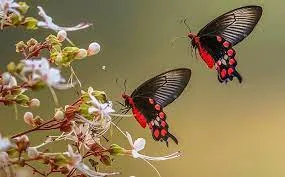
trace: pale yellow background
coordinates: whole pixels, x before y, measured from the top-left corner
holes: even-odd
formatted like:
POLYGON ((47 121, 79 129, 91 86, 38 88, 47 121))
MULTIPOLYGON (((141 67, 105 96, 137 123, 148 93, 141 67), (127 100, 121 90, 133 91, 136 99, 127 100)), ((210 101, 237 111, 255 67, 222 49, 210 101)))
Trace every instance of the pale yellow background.
MULTIPOLYGON (((193 177, 285 177, 285 107, 284 53, 285 1, 279 0, 230 0, 181 0, 177 1, 165 0, 135 0, 112 0, 107 1, 91 0, 80 1, 76 0, 36 0, 27 2, 33 6, 33 12, 36 16, 36 5, 42 5, 58 24, 69 25, 82 21, 95 22, 93 27, 83 31, 70 33, 70 38, 81 47, 87 47, 90 42, 97 41, 102 45, 102 52, 96 56, 74 64, 76 70, 83 83, 84 90, 90 85, 97 89, 106 91, 112 101, 121 100, 121 90, 115 83, 116 78, 127 79, 129 93, 145 80, 167 70, 179 67, 190 67, 193 72, 191 82, 179 99, 165 109, 170 127, 170 131, 179 139, 179 147, 170 141, 170 147, 166 148, 165 144, 154 142, 151 137, 149 130, 143 130, 134 119, 126 119, 121 121, 120 125, 123 130, 127 130, 136 137, 143 137, 147 139, 147 144, 144 152, 150 155, 161 155, 180 150, 184 153, 182 158, 169 161, 153 163, 164 177, 186 176, 193 177), (245 80, 241 85, 235 81, 226 85, 220 84, 216 78, 216 73, 206 68, 205 64, 199 59, 192 58, 187 49, 188 41, 182 39, 176 42, 174 48, 169 44, 173 37, 187 35, 186 27, 178 23, 180 19, 188 17, 191 28, 196 32, 212 19, 225 12, 237 7, 256 4, 264 7, 264 14, 252 34, 246 40, 234 47, 237 51, 238 68, 245 80), (106 65, 107 71, 101 69, 102 65, 106 65)), ((19 40, 26 40, 33 36, 41 41, 50 31, 45 30, 27 31, 20 29, 8 29, 0 33, 1 45, 1 70, 11 60, 18 60, 20 56, 14 53, 14 44, 19 40)), ((106 170, 118 170, 122 172, 122 176, 133 176, 141 177, 156 176, 155 172, 142 161, 124 157, 115 159, 115 167, 106 170)), ((22 119, 22 114, 28 109, 20 109, 19 120, 15 120, 13 109, 0 106, 1 123, 0 130, 5 135, 27 128, 22 119)), ((45 117, 52 116, 54 105, 48 89, 31 94, 35 97, 41 98, 42 107, 34 111, 45 117)), ((75 90, 57 92, 62 105, 72 102, 77 96, 75 90)), ((127 141, 120 136, 113 136, 113 141, 126 147, 127 141)), ((47 134, 37 134, 30 137, 36 144, 47 134)))

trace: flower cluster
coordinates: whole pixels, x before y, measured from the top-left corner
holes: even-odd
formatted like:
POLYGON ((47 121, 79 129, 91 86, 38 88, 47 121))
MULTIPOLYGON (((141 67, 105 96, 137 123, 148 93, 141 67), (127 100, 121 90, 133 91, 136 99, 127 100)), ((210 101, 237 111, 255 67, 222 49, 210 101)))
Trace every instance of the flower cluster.
MULTIPOLYGON (((100 45, 95 42, 90 43, 88 47, 84 48, 75 46, 67 36, 67 31, 74 31, 84 29, 91 26, 91 23, 81 23, 72 27, 62 27, 54 23, 52 18, 48 16, 41 6, 37 7, 39 11, 42 21, 36 19, 32 17, 25 17, 29 7, 25 2, 16 2, 12 0, 0 0, 0 17, 2 20, 1 27, 16 26, 24 26, 30 29, 36 29, 43 28, 50 29, 57 34, 50 34, 41 42, 33 38, 25 42, 21 41, 16 44, 16 52, 21 55, 20 59, 16 62, 12 62, 7 65, 7 72, 0 72, 0 102, 4 105, 18 105, 30 108, 36 108, 40 106, 40 99, 31 97, 27 91, 32 91, 45 88, 49 89, 54 99, 55 105, 55 111, 52 117, 46 118, 39 115, 34 115, 33 110, 30 110, 23 115, 23 121, 30 127, 26 131, 17 133, 9 138, 3 137, 0 133, 0 169, 4 171, 7 176, 13 176, 20 167, 26 168, 42 176, 48 176, 52 174, 59 174, 69 177, 85 177, 89 176, 96 177, 111 176, 120 174, 120 172, 99 172, 99 166, 111 166, 115 156, 129 156, 136 159, 140 159, 146 162, 160 175, 158 171, 149 161, 156 161, 172 159, 181 156, 180 151, 161 157, 155 157, 146 155, 140 152, 145 148, 146 143, 145 139, 139 138, 134 141, 129 133, 121 130, 114 122, 115 117, 121 116, 128 117, 132 117, 132 115, 121 115, 116 113, 112 103, 108 98, 105 92, 96 90, 90 87, 86 90, 82 90, 78 98, 74 102, 64 106, 60 106, 55 90, 71 89, 77 83, 81 86, 80 81, 77 77, 72 67, 72 63, 97 54, 100 50, 100 45), (122 147, 107 138, 113 127, 116 128, 129 143, 129 147, 122 147), (29 135, 40 131, 49 131, 58 134, 48 136, 43 142, 36 144, 30 140, 29 135), (51 151, 49 148, 55 142, 59 142, 66 147, 64 152, 51 151), (62 68, 70 68, 71 74, 69 79, 65 79, 62 74, 62 68), (36 164, 46 168, 46 170, 40 170, 36 164), (73 83, 73 77, 77 79, 73 83), (65 44, 66 39, 69 43, 65 44)), ((105 65, 101 68, 105 69, 105 65)))

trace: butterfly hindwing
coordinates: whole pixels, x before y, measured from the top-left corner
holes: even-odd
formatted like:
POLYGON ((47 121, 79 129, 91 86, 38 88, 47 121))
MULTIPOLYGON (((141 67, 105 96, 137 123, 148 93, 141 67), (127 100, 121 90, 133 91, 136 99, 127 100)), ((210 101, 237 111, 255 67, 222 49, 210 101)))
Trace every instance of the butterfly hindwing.
POLYGON ((166 115, 163 110, 163 107, 157 103, 154 99, 150 98, 142 97, 136 97, 134 100, 136 108, 142 113, 145 118, 148 125, 152 133, 153 139, 157 141, 165 141, 168 146, 168 140, 169 136, 177 145, 178 141, 175 136, 174 136, 170 133, 169 132, 169 127, 166 121, 166 115))
POLYGON ((242 78, 236 69, 237 63, 236 59, 235 58, 236 53, 234 49, 231 47, 233 46, 230 42, 225 40, 223 37, 219 36, 203 36, 199 38, 201 46, 211 55, 214 60, 216 69, 218 73, 218 80, 221 82, 226 82, 229 80, 233 80, 234 76, 235 77, 240 81, 238 82, 242 82, 242 78))
POLYGON ((241 7, 233 10, 222 15, 218 17, 209 23, 203 28, 201 29, 197 35, 199 37, 211 35, 216 36, 220 36, 233 45, 233 46, 240 42, 245 38, 251 33, 261 17, 263 9, 259 6, 244 6, 246 7, 241 7))

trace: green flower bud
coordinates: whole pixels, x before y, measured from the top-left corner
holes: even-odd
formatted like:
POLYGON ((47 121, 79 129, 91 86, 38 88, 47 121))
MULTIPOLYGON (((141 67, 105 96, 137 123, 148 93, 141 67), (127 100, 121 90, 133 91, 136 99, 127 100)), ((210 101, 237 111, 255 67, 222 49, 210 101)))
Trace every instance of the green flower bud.
POLYGON ((66 47, 62 50, 63 56, 64 56, 68 58, 69 60, 73 60, 76 56, 78 53, 80 49, 77 47, 66 47))
POLYGON ((28 11, 29 7, 26 3, 27 2, 18 2, 19 7, 18 8, 19 11, 23 14, 24 14, 28 11))
POLYGON ((16 71, 16 64, 14 62, 10 62, 7 66, 7 68, 8 72, 13 73, 16 71))
POLYGON ((116 144, 112 144, 109 149, 109 153, 114 156, 121 156, 126 154, 126 149, 123 148, 116 144))
POLYGON ((14 13, 10 15, 11 24, 12 24, 16 26, 20 25, 23 19, 23 16, 20 16, 14 13))
POLYGON ((98 100, 102 103, 106 103, 108 100, 107 101, 107 96, 105 92, 103 91, 99 91, 95 90, 93 93, 93 94, 96 98, 98 100))
POLYGON ((79 110, 80 115, 81 115, 87 119, 90 120, 94 119, 93 118, 93 116, 89 114, 88 110, 90 106, 86 104, 81 104, 79 110))
POLYGON ((30 98, 26 95, 22 94, 19 94, 15 99, 16 103, 17 103, 22 106, 27 107, 28 107, 30 102, 30 98))
POLYGON ((61 47, 61 44, 57 37, 58 36, 53 35, 49 35, 45 40, 51 44, 52 45, 60 45, 61 47))
POLYGON ((23 70, 24 67, 24 63, 21 62, 17 64, 16 68, 16 72, 19 73, 23 70))
POLYGON ((34 30, 38 29, 37 24, 38 20, 32 17, 26 17, 24 21, 23 23, 22 21, 22 25, 24 25, 27 29, 34 30))

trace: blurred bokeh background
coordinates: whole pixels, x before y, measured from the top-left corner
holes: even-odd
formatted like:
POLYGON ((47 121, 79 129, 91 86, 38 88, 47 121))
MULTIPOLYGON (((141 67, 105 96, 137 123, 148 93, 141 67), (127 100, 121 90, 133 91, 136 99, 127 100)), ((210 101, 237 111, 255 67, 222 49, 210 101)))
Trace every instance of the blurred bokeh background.
MULTIPOLYGON (((167 70, 179 67, 188 67, 192 69, 193 73, 190 83, 182 95, 173 103, 166 108, 170 130, 179 140, 178 146, 171 142, 168 149, 164 143, 153 142, 149 129, 143 130, 135 120, 130 118, 122 120, 120 124, 121 129, 128 130, 134 137, 143 137, 147 139, 145 153, 154 156, 164 155, 179 150, 183 152, 182 158, 166 161, 153 163, 164 177, 184 176, 205 177, 285 177, 285 108, 284 51, 285 1, 277 0, 233 0, 229 1, 221 0, 181 0, 177 1, 167 0, 145 1, 117 0, 108 1, 92 0, 35 0, 26 2, 31 5, 31 13, 38 17, 36 6, 41 5, 57 24, 68 26, 74 25, 81 21, 94 22, 94 27, 85 30, 69 33, 69 37, 79 46, 85 48, 93 41, 100 43, 102 50, 99 54, 80 62, 75 62, 73 66, 82 82, 85 90, 90 86, 106 92, 112 101, 121 100, 122 91, 114 81, 118 78, 122 81, 127 78, 128 94, 147 79, 167 70), (170 43, 175 36, 185 36, 187 32, 186 27, 178 22, 187 17, 192 30, 196 32, 211 20, 225 12, 238 7, 253 4, 260 5, 264 8, 264 13, 259 23, 248 38, 236 46, 238 65, 238 69, 244 78, 244 82, 240 84, 236 81, 226 84, 219 84, 214 70, 209 70, 201 60, 192 57, 188 48, 189 41, 185 39, 179 39, 172 47, 170 43), (102 65, 106 65, 106 71, 101 69, 102 65)), ((10 28, 0 32, 1 46, 0 70, 4 70, 9 61, 17 61, 21 57, 15 53, 14 44, 20 40, 27 40, 32 37, 41 40, 52 31, 42 29, 35 31, 30 31, 10 28)), ((155 176, 157 175, 145 162, 125 157, 115 158, 114 167, 105 170, 118 170, 122 172, 122 176, 133 176, 142 177, 155 176)), ((0 106, 0 133, 10 136, 13 132, 23 130, 27 128, 22 119, 23 113, 29 109, 19 108, 19 119, 15 121, 14 108, 0 106)), ((41 107, 33 112, 47 118, 53 114, 54 104, 48 89, 30 94, 41 99, 41 107)), ((70 103, 77 98, 76 90, 56 91, 62 105, 70 103)), ((119 133, 112 136, 112 142, 127 146, 127 142, 119 133)), ((30 137, 35 145, 43 140, 45 134, 40 133, 30 137)), ((61 149, 59 144, 52 150, 61 149)))

